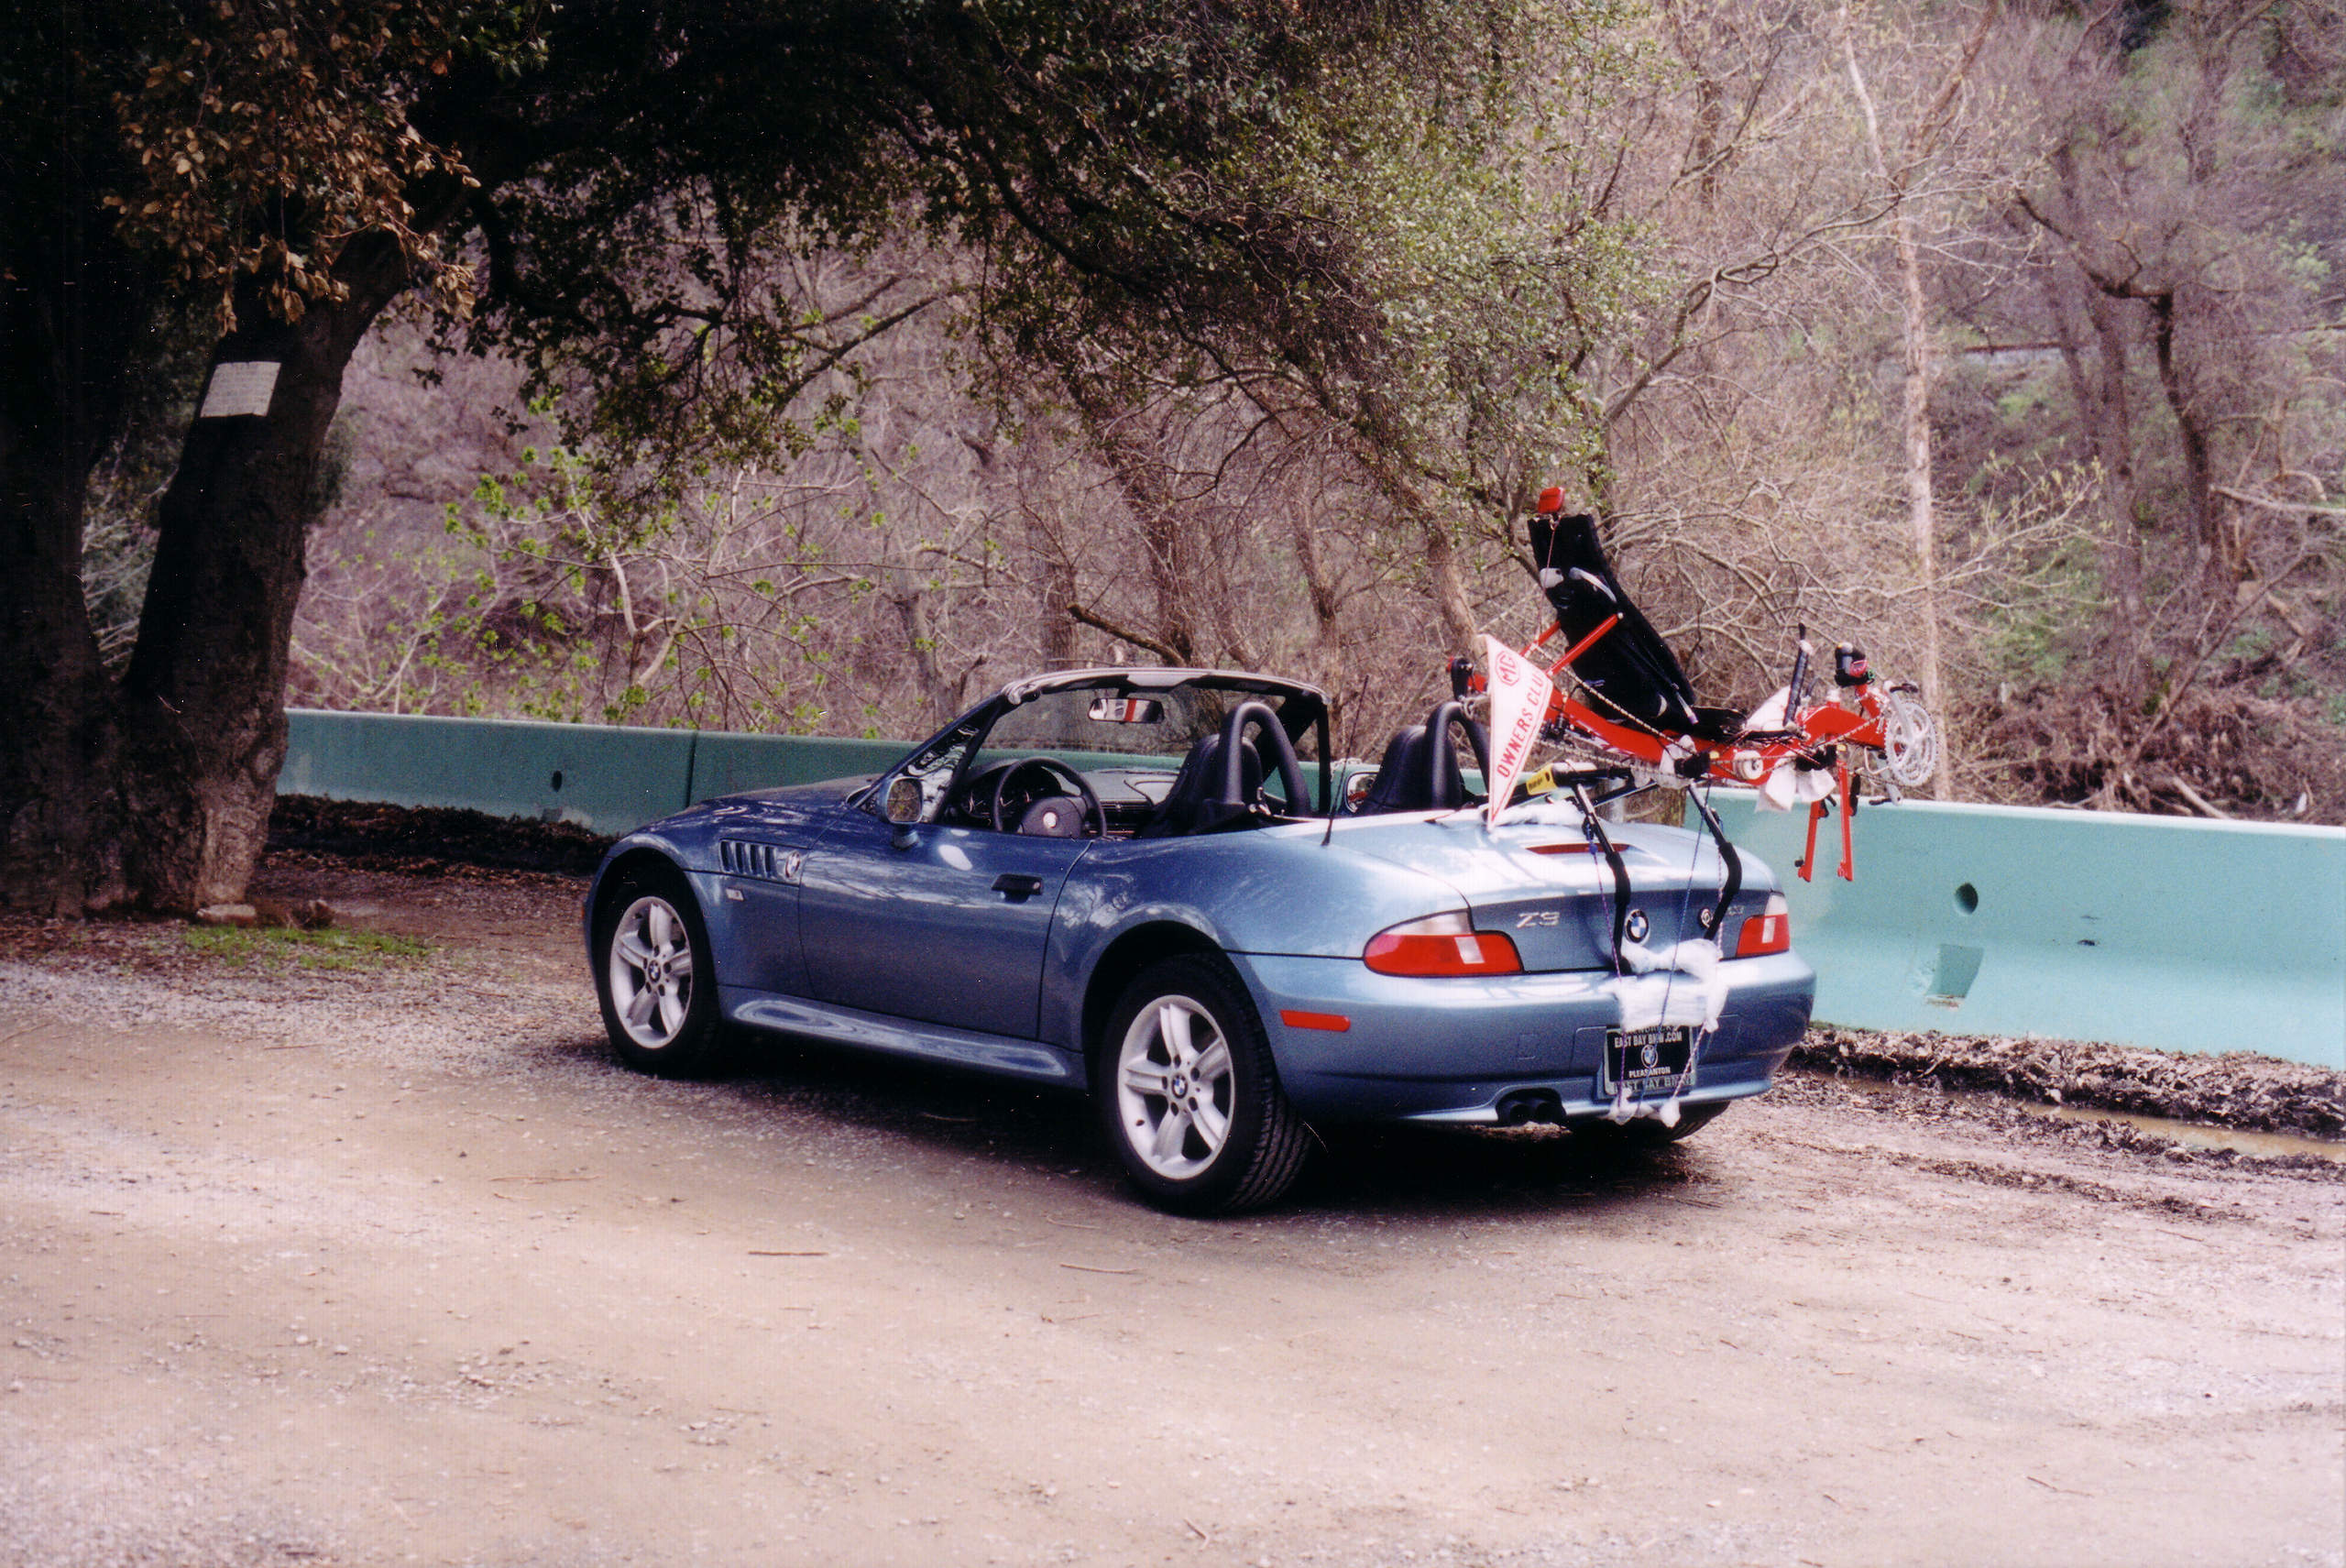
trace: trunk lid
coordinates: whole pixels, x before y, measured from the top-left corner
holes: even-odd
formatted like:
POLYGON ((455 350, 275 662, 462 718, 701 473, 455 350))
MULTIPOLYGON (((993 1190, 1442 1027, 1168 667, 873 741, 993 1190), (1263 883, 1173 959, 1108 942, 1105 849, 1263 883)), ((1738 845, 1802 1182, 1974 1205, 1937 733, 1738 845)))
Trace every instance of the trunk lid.
MULTIPOLYGON (((1358 853, 1439 878, 1464 896, 1474 929, 1506 934, 1514 943, 1526 971, 1610 968, 1614 883, 1610 869, 1576 828, 1510 823, 1486 832, 1479 813, 1360 818, 1339 826, 1335 841, 1358 853)), ((1632 927, 1642 914, 1648 948, 1710 936, 1701 923, 1716 901, 1725 868, 1707 835, 1646 824, 1606 824, 1630 880, 1632 927)), ((1747 861, 1745 893, 1764 899, 1767 881, 1747 861)), ((1740 895, 1726 925, 1731 934, 1748 899, 1740 895)))

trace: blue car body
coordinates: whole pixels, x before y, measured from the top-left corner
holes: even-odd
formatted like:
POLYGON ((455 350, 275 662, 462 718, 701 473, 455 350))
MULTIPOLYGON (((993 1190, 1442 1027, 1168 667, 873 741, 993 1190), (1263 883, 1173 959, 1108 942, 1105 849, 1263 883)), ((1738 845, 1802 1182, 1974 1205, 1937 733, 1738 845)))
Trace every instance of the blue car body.
MULTIPOLYGON (((1487 828, 1479 808, 1326 817, 1258 806, 1247 821, 1176 836, 1032 837, 927 809, 930 820, 890 822, 885 786, 1016 696, 992 698, 881 776, 741 794, 701 804, 630 834, 612 848, 587 903, 590 949, 605 887, 651 856, 681 872, 706 928, 719 1010, 729 1023, 1081 1090, 1091 1086, 1103 1024, 1127 981, 1166 953, 1216 953, 1240 979, 1268 1038, 1280 1088, 1304 1119, 1497 1123, 1527 1097, 1567 1121, 1598 1117, 1614 1102, 1605 1046, 1623 1021, 1615 980, 1613 869, 1571 829, 1535 820, 1487 828), (1454 911, 1515 944, 1520 973, 1428 977, 1377 973, 1363 959, 1373 937, 1406 923, 1454 911)), ((1697 1107, 1763 1091, 1808 1024, 1815 976, 1794 951, 1722 961, 1725 1003, 1680 1099, 1697 1107)), ((1704 836, 1670 827, 1621 823, 1611 829, 1649 946, 1702 938, 1727 874, 1717 848, 1704 836)), ((1139 812, 1177 762, 1082 755, 1084 778, 1112 811, 1139 812)), ((1749 859, 1720 928, 1731 955, 1744 921, 1760 918, 1778 885, 1768 869, 1749 859)), ((1084 672, 1025 685, 1113 691, 1130 672, 1084 672)), ((1303 705, 1312 688, 1245 676, 1303 705)))

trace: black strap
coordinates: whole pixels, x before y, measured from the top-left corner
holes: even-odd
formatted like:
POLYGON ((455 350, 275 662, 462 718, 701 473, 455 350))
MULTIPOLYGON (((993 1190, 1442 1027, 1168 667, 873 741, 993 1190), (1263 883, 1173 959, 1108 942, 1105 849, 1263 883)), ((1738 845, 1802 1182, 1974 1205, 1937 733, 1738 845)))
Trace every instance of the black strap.
POLYGON ((1574 784, 1573 795, 1584 812, 1584 833, 1588 841, 1599 847, 1610 869, 1615 887, 1611 937, 1613 967, 1617 975, 1627 972, 1623 950, 1631 889, 1623 857, 1606 832, 1584 784, 1574 784))
POLYGON ((1742 871, 1738 853, 1728 839, 1703 792, 1690 791, 1689 796, 1717 845, 1726 872, 1710 923, 1710 935, 1725 953, 1724 921, 1730 905, 1741 887, 1742 871))

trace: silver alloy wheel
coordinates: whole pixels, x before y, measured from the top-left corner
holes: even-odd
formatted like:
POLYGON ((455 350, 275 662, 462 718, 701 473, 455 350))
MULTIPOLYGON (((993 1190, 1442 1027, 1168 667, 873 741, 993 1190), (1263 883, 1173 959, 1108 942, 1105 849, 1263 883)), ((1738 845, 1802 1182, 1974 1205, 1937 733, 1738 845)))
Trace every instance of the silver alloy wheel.
POLYGON ((630 1039, 639 1047, 656 1050, 670 1044, 685 1023, 690 1009, 695 962, 687 928, 674 907, 662 896, 645 895, 630 905, 618 921, 610 941, 608 978, 613 1011, 630 1039))
POLYGON ((1220 1026, 1203 1005, 1186 996, 1166 995, 1152 1001, 1132 1020, 1118 1052, 1115 1079, 1120 1126, 1130 1146, 1150 1170, 1171 1180, 1196 1177, 1212 1165, 1229 1137, 1235 1098, 1232 1052, 1220 1026))

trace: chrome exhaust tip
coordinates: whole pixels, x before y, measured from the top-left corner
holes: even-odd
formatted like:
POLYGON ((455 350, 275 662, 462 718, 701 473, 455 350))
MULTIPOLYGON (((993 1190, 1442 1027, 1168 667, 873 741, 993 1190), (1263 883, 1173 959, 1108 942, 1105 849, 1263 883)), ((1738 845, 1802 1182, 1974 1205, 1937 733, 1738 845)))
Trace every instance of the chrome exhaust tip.
POLYGON ((1560 1097, 1555 1091, 1543 1089, 1520 1089, 1507 1091, 1499 1097, 1495 1107, 1500 1126, 1518 1127, 1532 1124, 1560 1124, 1563 1120, 1560 1097))

